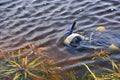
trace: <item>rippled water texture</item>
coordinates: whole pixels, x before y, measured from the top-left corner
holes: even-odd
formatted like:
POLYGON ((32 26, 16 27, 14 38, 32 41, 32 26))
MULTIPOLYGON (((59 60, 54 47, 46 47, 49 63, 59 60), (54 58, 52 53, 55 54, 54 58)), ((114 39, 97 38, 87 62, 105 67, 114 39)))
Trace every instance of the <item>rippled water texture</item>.
MULTIPOLYGON (((61 44, 61 39, 63 36, 69 29, 74 20, 78 21, 76 27, 75 31, 90 31, 88 30, 94 31, 97 27, 101 25, 106 27, 108 31, 120 30, 120 0, 0 0, 0 48, 7 48, 7 50, 13 50, 26 46, 28 42, 36 44, 37 46, 48 47, 49 51, 49 54, 57 58, 58 59, 65 59, 69 57, 73 57, 73 56, 77 59, 83 57, 87 55, 91 55, 92 53, 86 51, 82 52, 75 51, 72 55, 73 52, 64 47, 62 43, 61 44)), ((119 56, 114 55, 115 58, 119 58, 119 56)), ((116 35, 116 37, 120 37, 120 35, 116 35)), ((120 40, 117 41, 119 44, 120 40)))

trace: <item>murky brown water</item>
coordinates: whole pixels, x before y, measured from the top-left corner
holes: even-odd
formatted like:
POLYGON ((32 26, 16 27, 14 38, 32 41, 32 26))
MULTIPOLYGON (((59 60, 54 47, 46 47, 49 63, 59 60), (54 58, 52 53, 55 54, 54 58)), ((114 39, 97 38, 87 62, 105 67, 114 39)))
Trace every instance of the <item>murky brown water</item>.
MULTIPOLYGON (((49 50, 49 54, 55 57, 60 60, 65 59, 69 57, 80 58, 91 55, 93 53, 87 52, 79 52, 77 51, 73 54, 65 47, 61 44, 60 40, 63 36, 69 29, 74 20, 78 21, 77 22, 76 29, 75 31, 82 31, 93 30, 97 27, 101 25, 106 26, 107 29, 112 31, 115 30, 120 30, 120 0, 0 0, 0 48, 6 48, 9 50, 13 50, 26 46, 28 42, 32 43, 38 45, 36 46, 48 47, 49 50)), ((115 58, 119 59, 118 55, 114 55, 115 58)), ((120 35, 116 35, 116 37, 120 37, 120 35)))

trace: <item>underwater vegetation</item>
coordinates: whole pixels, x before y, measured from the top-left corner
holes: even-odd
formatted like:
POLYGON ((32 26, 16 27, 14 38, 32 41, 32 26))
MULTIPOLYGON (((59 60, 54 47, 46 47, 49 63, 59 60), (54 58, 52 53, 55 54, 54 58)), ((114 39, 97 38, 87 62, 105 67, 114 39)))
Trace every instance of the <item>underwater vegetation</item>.
POLYGON ((46 48, 38 48, 31 44, 27 46, 18 50, 16 50, 11 52, 7 52, 6 55, 2 53, 4 60, 0 61, 0 80, 119 80, 120 78, 120 67, 119 63, 118 63, 110 58, 109 53, 105 52, 101 50, 100 52, 96 52, 95 51, 94 56, 91 57, 91 60, 93 60, 101 58, 108 58, 110 63, 112 67, 113 68, 108 68, 99 66, 95 66, 93 67, 99 69, 104 70, 104 72, 98 73, 97 73, 91 69, 92 68, 88 65, 83 63, 82 66, 84 66, 85 69, 86 67, 86 73, 80 78, 79 78, 74 74, 75 72, 74 70, 68 71, 63 71, 62 67, 57 67, 56 64, 57 63, 54 59, 54 58, 49 57, 45 51, 48 49, 46 48))
MULTIPOLYGON (((97 61, 98 59, 98 62, 101 58, 102 59, 106 61, 104 62, 101 61, 101 63, 105 63, 101 65, 96 63, 90 64, 84 63, 84 61, 82 62, 79 58, 79 63, 80 63, 78 67, 75 66, 70 68, 67 68, 68 73, 67 77, 68 75, 71 76, 67 79, 64 80, 120 80, 120 66, 119 61, 115 60, 114 60, 110 57, 110 53, 108 52, 106 52, 102 50, 100 51, 95 51, 93 55, 92 55, 88 58, 86 59, 89 59, 97 61), (108 64, 108 66, 103 66, 104 64, 108 64), (84 69, 86 70, 83 70, 84 69)), ((69 61, 73 63, 72 64, 73 64, 76 63, 77 59, 76 61, 72 60, 69 61)), ((57 65, 61 66, 59 65, 61 64, 65 65, 63 66, 63 68, 66 64, 63 64, 64 60, 63 62, 60 62, 61 63, 57 65)), ((69 63, 66 62, 68 64, 66 65, 72 65, 70 64, 72 63, 67 62, 69 63)))
POLYGON ((89 78, 86 80, 120 80, 120 64, 116 61, 111 59, 110 56, 106 55, 109 60, 110 63, 112 68, 108 68, 99 66, 94 66, 94 68, 96 68, 104 71, 105 72, 97 73, 95 72, 90 69, 88 65, 84 64, 83 64, 89 72, 91 74, 86 75, 86 73, 83 79, 84 80, 85 77, 89 78))
POLYGON ((26 47, 12 52, 8 52, 7 54, 11 55, 11 58, 8 59, 6 55, 3 55, 6 61, 2 62, 1 61, 1 66, 2 68, 0 72, 0 80, 60 80, 60 76, 58 74, 57 76, 56 70, 54 66, 52 66, 54 63, 53 59, 52 59, 45 54, 45 53, 43 54, 42 50, 46 50, 46 48, 40 48, 36 49, 34 45, 30 45, 26 47), (25 52, 28 52, 24 55, 23 55, 25 50, 25 52))

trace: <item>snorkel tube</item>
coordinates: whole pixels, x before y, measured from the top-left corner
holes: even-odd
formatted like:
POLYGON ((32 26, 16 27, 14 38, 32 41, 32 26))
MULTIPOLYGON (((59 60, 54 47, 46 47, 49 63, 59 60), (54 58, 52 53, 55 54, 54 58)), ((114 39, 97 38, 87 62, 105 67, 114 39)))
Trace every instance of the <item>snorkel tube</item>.
POLYGON ((71 35, 73 32, 74 28, 76 24, 76 21, 73 22, 75 23, 73 23, 71 28, 68 33, 68 35, 71 35))

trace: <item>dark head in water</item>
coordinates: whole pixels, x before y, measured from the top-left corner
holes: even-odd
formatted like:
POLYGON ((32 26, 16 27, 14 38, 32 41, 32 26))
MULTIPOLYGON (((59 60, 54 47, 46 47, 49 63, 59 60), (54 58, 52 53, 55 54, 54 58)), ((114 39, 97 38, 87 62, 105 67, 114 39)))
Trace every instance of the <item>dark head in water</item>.
POLYGON ((81 35, 76 33, 72 33, 71 35, 67 36, 68 37, 64 40, 64 44, 66 44, 66 45, 71 47, 76 48, 79 46, 80 46, 81 41, 83 41, 85 39, 84 36, 81 35))

